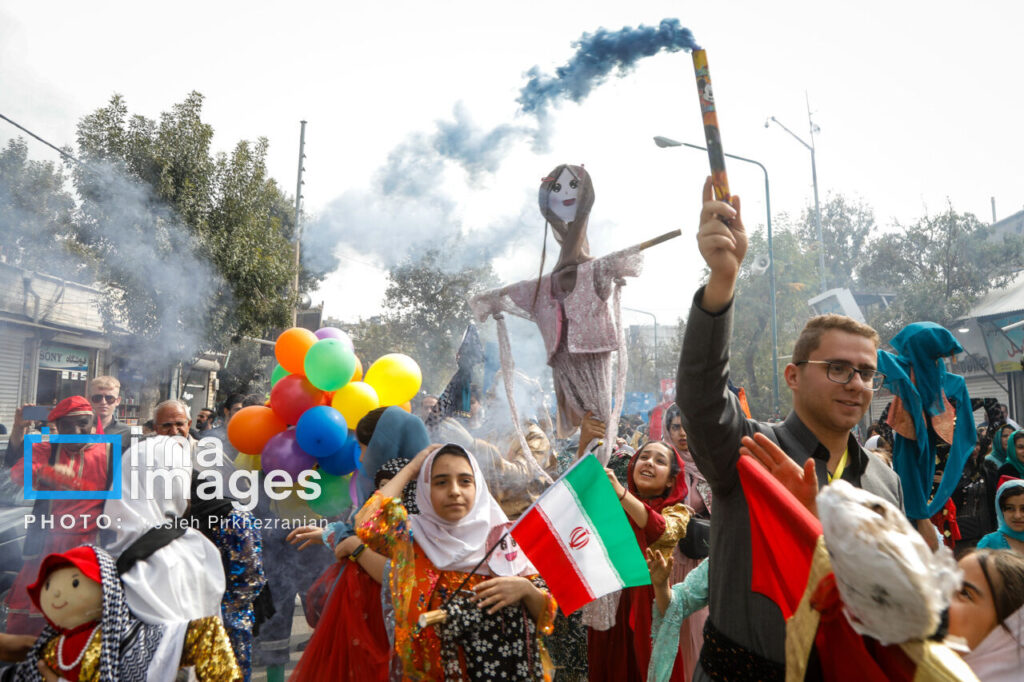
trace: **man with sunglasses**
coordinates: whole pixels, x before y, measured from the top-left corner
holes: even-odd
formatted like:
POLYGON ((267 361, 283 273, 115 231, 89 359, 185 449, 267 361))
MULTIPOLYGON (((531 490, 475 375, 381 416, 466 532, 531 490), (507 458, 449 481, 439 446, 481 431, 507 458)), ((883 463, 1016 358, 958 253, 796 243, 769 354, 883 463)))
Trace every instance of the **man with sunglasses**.
POLYGON ((130 445, 131 432, 129 426, 119 421, 116 417, 116 408, 121 403, 120 388, 120 383, 117 378, 110 376, 98 376, 89 381, 86 395, 102 427, 103 435, 119 435, 122 440, 122 452, 127 452, 130 445))
POLYGON ((782 423, 768 424, 746 418, 729 387, 729 353, 735 285, 748 244, 737 196, 731 204, 713 199, 710 177, 705 185, 697 245, 711 272, 707 284, 697 292, 688 317, 677 377, 677 400, 696 464, 711 486, 714 499, 710 552, 710 616, 705 629, 705 640, 694 680, 711 680, 709 670, 729 680, 784 679, 786 624, 780 609, 770 598, 752 590, 754 556, 750 510, 737 468, 742 438, 759 433, 774 441, 804 471, 795 475, 810 493, 838 477, 903 508, 903 496, 898 476, 878 458, 861 448, 851 431, 862 418, 883 378, 877 371, 878 335, 871 327, 841 315, 823 315, 811 319, 798 338, 784 376, 793 397, 793 409, 782 423))

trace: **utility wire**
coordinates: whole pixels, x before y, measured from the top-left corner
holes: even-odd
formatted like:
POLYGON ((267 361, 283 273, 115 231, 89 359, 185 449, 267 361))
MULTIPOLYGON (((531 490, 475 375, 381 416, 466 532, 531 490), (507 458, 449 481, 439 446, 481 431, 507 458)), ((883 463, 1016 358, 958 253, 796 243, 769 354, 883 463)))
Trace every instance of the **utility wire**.
POLYGON ((88 169, 87 165, 69 153, 53 144, 4 115, 0 112, 0 118, 6 121, 27 134, 39 141, 55 150, 65 158, 70 160, 88 169))

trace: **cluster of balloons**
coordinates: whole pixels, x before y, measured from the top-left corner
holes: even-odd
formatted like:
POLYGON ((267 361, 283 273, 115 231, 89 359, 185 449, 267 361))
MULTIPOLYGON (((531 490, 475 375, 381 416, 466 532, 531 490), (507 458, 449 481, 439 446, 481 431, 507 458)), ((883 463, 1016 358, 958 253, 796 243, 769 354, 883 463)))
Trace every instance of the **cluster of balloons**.
POLYGON ((371 365, 365 374, 348 335, 338 328, 326 327, 314 332, 294 326, 283 332, 275 342, 275 356, 278 362, 272 374, 270 399, 267 405, 245 407, 232 418, 227 429, 229 441, 241 453, 261 453, 260 465, 264 472, 283 471, 296 478, 304 471, 316 467, 320 474, 321 496, 308 502, 313 511, 325 516, 334 516, 350 505, 348 478, 359 466, 360 447, 351 429, 370 411, 379 407, 397 405, 409 411, 409 402, 421 387, 421 369, 411 357, 395 353, 382 356, 371 365))

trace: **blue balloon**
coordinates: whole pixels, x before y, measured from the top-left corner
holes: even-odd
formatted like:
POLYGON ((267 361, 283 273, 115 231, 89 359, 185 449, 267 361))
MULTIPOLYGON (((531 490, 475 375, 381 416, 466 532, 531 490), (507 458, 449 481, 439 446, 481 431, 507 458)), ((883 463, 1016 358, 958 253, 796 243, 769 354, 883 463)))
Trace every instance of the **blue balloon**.
POLYGON ((306 452, 316 457, 327 457, 341 449, 348 438, 348 430, 344 418, 338 411, 331 407, 322 405, 310 408, 301 415, 296 426, 296 440, 299 446, 306 452))
POLYGON ((361 452, 358 441, 349 435, 348 439, 341 448, 329 456, 319 458, 318 463, 321 470, 333 476, 344 476, 356 470, 361 452))

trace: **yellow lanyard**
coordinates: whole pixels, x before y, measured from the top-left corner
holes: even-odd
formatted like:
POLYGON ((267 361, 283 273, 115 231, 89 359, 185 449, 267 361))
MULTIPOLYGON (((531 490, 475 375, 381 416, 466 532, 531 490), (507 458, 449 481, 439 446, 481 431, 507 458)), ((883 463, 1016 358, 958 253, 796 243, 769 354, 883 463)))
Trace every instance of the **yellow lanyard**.
POLYGON ((829 483, 836 479, 841 478, 847 463, 848 455, 848 447, 844 452, 833 474, 828 474, 828 479, 829 483))

